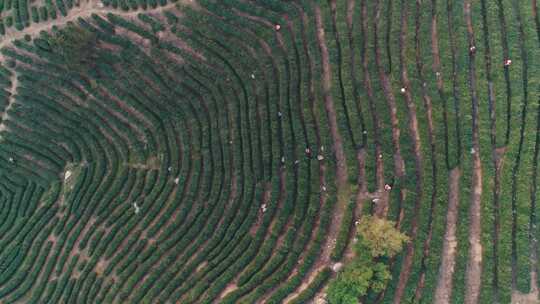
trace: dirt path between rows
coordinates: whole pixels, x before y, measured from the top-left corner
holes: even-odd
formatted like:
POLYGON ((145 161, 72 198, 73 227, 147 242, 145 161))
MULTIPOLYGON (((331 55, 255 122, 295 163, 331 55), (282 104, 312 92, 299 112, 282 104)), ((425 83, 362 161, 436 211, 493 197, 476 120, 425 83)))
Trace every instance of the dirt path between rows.
POLYGON ((399 44, 400 53, 399 56, 401 76, 401 80, 404 90, 404 99, 407 110, 409 135, 412 140, 413 151, 415 167, 415 176, 416 180, 415 191, 416 195, 415 198, 413 216, 409 233, 410 241, 407 245, 406 252, 400 273, 394 296, 393 302, 397 304, 401 303, 408 282, 411 274, 415 253, 415 242, 418 232, 418 223, 420 219, 420 211, 423 199, 424 188, 423 165, 423 158, 421 144, 420 134, 415 103, 410 89, 411 85, 408 75, 408 70, 406 66, 407 60, 406 54, 407 48, 407 39, 409 11, 407 5, 401 7, 401 30, 399 44))
POLYGON ((333 150, 336 161, 336 175, 337 197, 336 205, 334 208, 331 222, 321 259, 328 263, 330 260, 330 255, 335 245, 335 241, 340 229, 347 202, 349 201, 349 194, 350 190, 347 184, 348 177, 346 161, 343 145, 337 122, 337 117, 331 92, 332 79, 332 75, 329 58, 329 53, 325 38, 325 32, 320 8, 318 4, 314 4, 314 13, 317 32, 317 40, 321 54, 322 68, 323 72, 322 79, 322 87, 324 102, 333 143, 333 150))
MULTIPOLYGON (((483 41, 486 79, 488 84, 487 89, 488 104, 490 128, 491 154, 493 167, 495 168, 495 173, 493 179, 492 196, 493 216, 494 220, 492 234, 492 257, 493 261, 491 269, 493 277, 492 280, 492 287, 493 291, 492 298, 494 303, 500 303, 499 294, 499 252, 500 218, 501 177, 502 167, 506 147, 497 148, 497 131, 496 98, 494 90, 494 83, 492 73, 492 65, 490 41, 488 27, 488 21, 486 1, 482 0, 481 5, 482 25, 483 41)), ((505 73, 509 70, 505 64, 505 73)), ((507 55, 502 58, 508 58, 507 55)))
POLYGON ((537 291, 525 294, 522 293, 518 291, 513 291, 511 297, 511 303, 514 304, 540 304, 538 289, 537 291))
MULTIPOLYGON (((315 20, 317 32, 317 40, 321 54, 322 67, 323 71, 322 80, 322 87, 324 102, 333 143, 333 150, 336 161, 336 182, 339 196, 340 190, 342 190, 347 181, 347 171, 342 141, 338 128, 336 114, 333 99, 331 93, 331 82, 332 77, 329 59, 329 52, 325 40, 325 35, 320 6, 314 3, 315 20)), ((331 221, 330 227, 319 261, 318 266, 323 267, 330 262, 330 257, 340 225, 342 219, 343 213, 339 212, 341 208, 339 198, 334 208, 334 212, 331 221)), ((320 180, 321 187, 326 185, 325 175, 321 173, 320 180)))
MULTIPOLYGON (((369 110, 374 127, 374 138, 376 166, 376 189, 381 193, 383 193, 385 181, 384 172, 384 162, 382 157, 382 147, 380 141, 382 137, 380 133, 381 128, 381 124, 375 104, 375 99, 371 82, 371 76, 369 70, 368 56, 367 52, 368 46, 368 40, 363 39, 361 55, 362 53, 362 71, 363 85, 367 95, 369 110)), ((366 4, 363 0, 361 7, 362 20, 361 27, 362 36, 367 35, 368 25, 368 16, 366 4)), ((375 206, 374 214, 385 217, 389 207, 388 199, 382 200, 382 198, 375 206)), ((388 198, 388 194, 384 196, 388 198)))
MULTIPOLYGON (((322 251, 311 270, 302 281, 302 284, 292 293, 288 297, 284 299, 284 303, 288 303, 294 299, 300 294, 307 289, 321 271, 330 265, 331 261, 330 256, 334 248, 336 239, 340 229, 344 211, 345 211, 345 205, 348 201, 348 195, 350 190, 347 187, 347 181, 348 177, 345 156, 341 137, 338 130, 336 114, 331 93, 331 74, 328 49, 325 40, 325 36, 320 7, 314 3, 315 21, 317 29, 317 39, 323 65, 323 96, 333 142, 334 155, 336 159, 336 183, 338 188, 338 199, 334 208, 330 226, 325 240, 322 246, 322 251), (347 199, 340 199, 339 197, 344 197, 347 199)), ((302 35, 302 40, 304 44, 304 50, 308 57, 310 71, 313 71, 314 67, 309 55, 309 50, 305 47, 307 44, 307 37, 305 31, 309 26, 309 21, 305 13, 300 9, 303 28, 302 35)), ((319 162, 319 184, 321 188, 326 185, 326 173, 325 161, 319 162)), ((321 196, 320 201, 321 207, 321 211, 328 202, 326 196, 321 196)), ((310 81, 310 95, 314 98, 314 86, 310 81)), ((318 126, 316 130, 318 142, 320 147, 318 126)), ((312 115, 315 119, 315 114, 312 109, 312 115)))
POLYGON ((317 41, 320 49, 323 75, 322 76, 322 91, 324 100, 324 104, 326 111, 332 139, 333 141, 333 150, 336 161, 336 173, 338 192, 347 184, 347 172, 346 159, 344 151, 342 139, 338 128, 337 117, 333 99, 331 92, 332 80, 332 73, 330 64, 329 53, 326 43, 324 26, 319 5, 314 5, 314 11, 317 34, 317 41))
MULTIPOLYGON (((9 45, 14 41, 18 39, 22 39, 25 35, 36 36, 42 31, 47 31, 56 26, 61 26, 74 21, 80 17, 83 18, 89 17, 93 14, 104 15, 108 13, 113 13, 120 16, 135 16, 144 10, 139 9, 127 12, 119 11, 103 6, 99 0, 88 0, 86 1, 81 1, 80 4, 69 11, 67 17, 61 17, 37 24, 33 24, 19 32, 13 28, 6 29, 6 34, 0 39, 0 49, 1 49, 9 45)), ((11 89, 9 91, 11 95, 7 106, 2 114, 2 119, 0 123, 0 132, 6 129, 4 122, 8 117, 8 111, 15 101, 14 97, 18 82, 15 73, 13 72, 11 89)), ((147 11, 160 12, 175 7, 179 2, 172 2, 168 4, 154 9, 145 10, 147 11)), ((4 63, 5 61, 4 55, 0 53, 0 63, 4 63)), ((182 0, 182 2, 188 3, 193 5, 193 2, 188 0, 182 0)))
MULTIPOLYGON (((287 304, 308 288, 310 284, 314 281, 318 274, 331 263, 330 257, 333 247, 332 245, 335 244, 336 235, 332 235, 328 234, 326 240, 323 244, 321 249, 322 251, 312 268, 304 278, 300 286, 296 290, 296 291, 288 295, 282 302, 287 304)), ((319 231, 321 222, 322 211, 328 202, 327 197, 323 195, 319 200, 320 207, 318 216, 315 227, 318 227, 312 231, 311 239, 315 239, 316 235, 319 231)), ((326 185, 326 166, 324 162, 319 162, 319 187, 321 188, 326 185)), ((334 221, 335 217, 331 220, 334 221)))
MULTIPOLYGON (((374 7, 373 30, 373 46, 375 65, 377 71, 380 84, 389 112, 392 131, 392 139, 394 168, 393 169, 394 175, 392 183, 396 182, 400 183, 403 179, 405 175, 405 167, 404 160, 401 153, 401 147, 400 143, 401 133, 399 120, 397 116, 397 107, 395 97, 389 75, 386 73, 382 59, 381 49, 379 45, 380 23, 380 19, 382 8, 381 0, 377 0, 374 7)), ((401 221, 404 216, 403 202, 406 196, 406 192, 404 188, 399 188, 398 208, 396 222, 396 228, 400 230, 401 221)), ((388 206, 385 206, 385 209, 379 209, 375 214, 382 217, 387 217, 388 206)), ((376 158, 382 158, 382 154, 378 154, 376 158)))
POLYGON ((482 166, 480 156, 479 131, 479 105, 476 87, 476 78, 475 59, 476 47, 475 38, 471 13, 471 0, 466 0, 464 6, 464 12, 468 35, 469 55, 469 83, 472 105, 472 148, 471 152, 472 156, 472 178, 470 202, 469 213, 469 248, 465 282, 466 290, 464 304, 470 304, 478 303, 481 289, 482 261, 481 226, 481 208, 482 186, 482 166))
MULTIPOLYGON (((88 0, 80 2, 80 4, 69 11, 66 17, 59 16, 57 19, 52 19, 48 21, 32 25, 20 31, 13 28, 6 29, 6 33, 0 42, 0 49, 8 45, 18 39, 22 39, 25 35, 36 36, 42 31, 50 30, 54 26, 61 26, 80 17, 83 18, 91 16, 93 14, 99 14, 103 15, 109 13, 113 13, 120 16, 135 16, 142 12, 160 12, 174 7, 181 3, 177 2, 172 2, 160 7, 153 9, 144 10, 142 9, 132 10, 127 12, 104 7, 99 0, 88 0)), ((194 2, 187 0, 181 0, 182 4, 194 4, 194 2)), ((3 56, 0 54, 0 61, 3 62, 3 56)))
POLYGON ((5 122, 9 117, 8 112, 11 108, 15 102, 15 96, 14 98, 18 85, 18 79, 16 74, 13 70, 13 73, 10 80, 12 84, 8 91, 10 94, 8 101, 8 105, 5 108, 1 116, 0 125, 0 132, 4 131, 6 129, 5 122))
POLYGON ((397 107, 394 93, 393 93, 390 79, 384 68, 384 64, 382 61, 382 56, 378 38, 380 29, 379 25, 380 23, 380 18, 382 7, 381 1, 377 0, 375 6, 375 16, 373 22, 373 46, 375 63, 379 78, 380 84, 382 88, 389 111, 392 130, 392 142, 394 150, 394 169, 396 178, 401 179, 405 174, 405 167, 403 158, 401 152, 400 137, 401 131, 399 125, 399 120, 397 116, 397 107))
MULTIPOLYGON (((428 229, 426 238, 423 244, 422 258, 420 265, 420 275, 416 285, 415 296, 415 301, 420 302, 425 284, 426 274, 428 271, 428 260, 430 256, 431 244, 433 236, 433 231, 435 212, 438 195, 438 169, 437 154, 434 123, 433 119, 432 98, 428 89, 424 69, 424 58, 421 33, 422 17, 421 0, 416 0, 415 27, 415 47, 416 67, 418 78, 422 84, 421 88, 423 103, 425 111, 425 116, 427 120, 428 142, 430 149, 431 175, 431 195, 428 219, 428 229)), ((440 61, 438 50, 437 14, 432 1, 430 40, 428 44, 431 48, 431 53, 434 58, 432 68, 433 72, 437 75, 436 70, 437 66, 435 62, 440 61)), ((442 79, 438 76, 437 87, 442 87, 442 79)))
MULTIPOLYGON (((314 104, 316 99, 315 96, 315 88, 312 79, 314 65, 311 53, 307 45, 307 38, 306 29, 308 26, 308 22, 307 17, 300 6, 301 5, 295 4, 300 13, 301 21, 301 35, 304 55, 306 56, 306 59, 309 66, 307 77, 308 88, 308 95, 310 114, 314 124, 314 129, 316 137, 316 144, 320 147, 321 143, 319 127, 319 123, 315 114, 314 104)), ((318 260, 302 281, 301 285, 293 292, 286 297, 283 301, 283 303, 288 303, 295 298, 301 293, 308 288, 309 284, 315 279, 318 274, 323 268, 325 261, 319 258, 318 260)), ((320 207, 318 217, 315 225, 316 229, 313 229, 311 239, 315 238, 320 226, 322 212, 322 208, 326 203, 327 201, 325 197, 321 196, 319 200, 320 207)), ((325 178, 325 174, 326 168, 324 162, 319 162, 319 185, 320 189, 326 183, 325 178)))
POLYGON ((452 294, 453 278, 453 274, 455 270, 455 264, 457 243, 456 228, 458 217, 458 212, 460 196, 460 172, 459 168, 455 168, 450 171, 449 177, 448 204, 446 219, 446 225, 442 248, 441 263, 439 269, 438 279, 434 295, 435 300, 434 303, 442 304, 446 304, 450 303, 452 294))

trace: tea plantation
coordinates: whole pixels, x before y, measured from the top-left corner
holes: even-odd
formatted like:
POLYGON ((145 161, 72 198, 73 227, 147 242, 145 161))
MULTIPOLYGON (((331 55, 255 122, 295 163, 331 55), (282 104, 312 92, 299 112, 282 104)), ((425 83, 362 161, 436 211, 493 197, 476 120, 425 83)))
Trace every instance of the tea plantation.
POLYGON ((327 303, 331 304, 368 303, 539 303, 540 169, 540 22, 537 0, 19 0, 0 0, 0 303, 327 303))

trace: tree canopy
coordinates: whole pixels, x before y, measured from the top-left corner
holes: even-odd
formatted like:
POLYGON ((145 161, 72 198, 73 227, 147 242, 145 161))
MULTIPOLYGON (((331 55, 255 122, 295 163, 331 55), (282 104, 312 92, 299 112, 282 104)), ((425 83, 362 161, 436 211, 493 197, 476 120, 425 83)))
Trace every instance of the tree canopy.
POLYGON ((97 34, 85 28, 70 23, 68 26, 49 37, 48 42, 52 51, 61 57, 69 69, 76 71, 81 71, 86 72, 94 66, 97 53, 96 49, 98 41, 97 34))
POLYGON ((369 291, 378 292, 382 291, 391 278, 387 263, 388 259, 399 253, 402 249, 404 243, 408 241, 408 237, 394 228, 395 224, 394 222, 376 217, 366 216, 359 223, 357 230, 357 241, 354 248, 355 254, 355 258, 347 265, 343 269, 330 284, 328 290, 328 300, 330 304, 355 304, 359 303, 359 298, 368 294, 369 291))

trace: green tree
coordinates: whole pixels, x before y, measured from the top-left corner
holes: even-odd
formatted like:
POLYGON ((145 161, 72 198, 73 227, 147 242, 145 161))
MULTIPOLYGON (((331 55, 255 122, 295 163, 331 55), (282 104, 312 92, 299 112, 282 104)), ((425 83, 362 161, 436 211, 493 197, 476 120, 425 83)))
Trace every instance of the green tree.
POLYGON ((329 285, 328 290, 328 300, 330 304, 355 304, 359 303, 359 298, 366 295, 368 291, 379 292, 384 289, 391 277, 386 261, 397 254, 402 250, 404 242, 408 241, 408 237, 394 228, 395 224, 394 222, 375 217, 367 216, 362 219, 359 224, 357 230, 357 236, 358 240, 355 245, 354 250, 356 255, 354 259, 347 265, 343 269, 329 285))
POLYGON ((83 27, 72 24, 68 24, 66 27, 49 37, 48 42, 52 52, 58 54, 69 69, 78 72, 86 73, 95 66, 97 51, 98 39, 96 33, 93 32, 83 27))
POLYGON ((375 258, 384 256, 387 257, 392 257, 401 251, 404 242, 408 241, 408 237, 395 228, 395 222, 376 217, 368 216, 362 219, 359 224, 357 230, 359 241, 355 247, 362 247, 356 249, 357 253, 361 249, 368 249, 370 252, 372 257, 375 258))

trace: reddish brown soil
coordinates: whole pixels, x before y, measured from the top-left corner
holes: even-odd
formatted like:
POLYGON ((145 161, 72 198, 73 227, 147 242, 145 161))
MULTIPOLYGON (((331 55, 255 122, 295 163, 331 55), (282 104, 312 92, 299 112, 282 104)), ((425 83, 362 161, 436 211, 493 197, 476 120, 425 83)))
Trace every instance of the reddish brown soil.
POLYGON ((449 303, 452 295, 453 278, 453 274, 455 270, 456 249, 457 245, 456 228, 458 216, 459 199, 460 187, 459 188, 460 178, 460 170, 456 168, 449 173, 449 183, 448 206, 446 218, 446 226, 442 249, 441 261, 437 283, 434 296, 435 300, 434 303, 438 303, 442 304, 449 303))
POLYGON ((408 123, 409 135, 412 140, 414 158, 415 162, 415 175, 416 179, 415 196, 415 202, 412 221, 410 230, 408 234, 410 241, 407 245, 406 252, 395 291, 393 302, 396 304, 401 303, 411 272, 415 254, 414 246, 418 231, 418 223, 420 215, 420 210, 423 197, 423 160, 421 148, 421 142, 415 103, 410 89, 411 85, 408 76, 408 71, 406 67, 406 53, 407 47, 406 43, 407 37, 407 28, 409 13, 404 5, 401 15, 401 27, 400 44, 401 81, 405 89, 404 98, 408 114, 408 123))
MULTIPOLYGON (((482 185, 482 166, 480 157, 480 153, 478 117, 478 100, 476 94, 476 75, 474 62, 475 58, 474 50, 469 53, 469 85, 471 93, 473 112, 472 140, 473 144, 472 163, 473 168, 469 214, 469 248, 468 259, 465 282, 466 290, 464 304, 471 304, 478 303, 481 287, 482 261, 481 226, 481 207, 482 185)), ((467 26, 469 45, 471 48, 475 45, 473 23, 471 13, 471 0, 466 0, 464 6, 464 13, 467 26)))
MULTIPOLYGON (((416 0, 415 43, 415 51, 417 71, 419 79, 422 83, 422 97, 427 120, 428 142, 430 147, 431 169, 431 192, 430 209, 428 217, 428 230, 426 239, 424 240, 420 272, 420 276, 417 282, 415 293, 415 301, 419 302, 421 299, 426 277, 427 268, 427 261, 430 254, 431 244, 433 233, 433 224, 438 193, 438 170, 436 144, 434 125, 433 119, 432 100, 426 82, 424 74, 424 64, 423 55, 421 51, 422 47, 421 26, 421 0, 416 0)), ((431 35, 431 51, 434 58, 433 69, 434 73, 439 76, 437 79, 437 86, 440 95, 443 86, 442 78, 437 73, 441 68, 436 64, 440 64, 437 25, 437 16, 436 12, 432 10, 431 35)))
POLYGON ((347 172, 346 159, 341 136, 338 129, 337 118, 333 98, 331 92, 332 80, 332 73, 330 64, 328 48, 326 44, 325 33, 320 7, 315 4, 314 9, 315 21, 317 29, 317 40, 321 54, 322 72, 322 90, 324 102, 333 144, 334 155, 336 159, 336 173, 338 192, 347 184, 347 172))
MULTIPOLYGON (((388 194, 384 189, 385 182, 384 171, 384 162, 382 156, 382 150, 380 141, 381 135, 380 136, 381 123, 375 105, 375 99, 371 82, 371 78, 368 66, 368 53, 364 51, 364 55, 362 59, 362 70, 364 82, 364 86, 368 97, 368 104, 374 127, 375 150, 376 168, 376 178, 377 190, 374 198, 378 198, 379 200, 374 207, 373 213, 380 217, 386 217, 389 207, 388 194)), ((361 28, 363 33, 367 33, 368 25, 368 14, 365 2, 362 2, 362 19, 361 28)), ((364 39, 362 49, 367 50, 368 46, 368 42, 364 39)))

